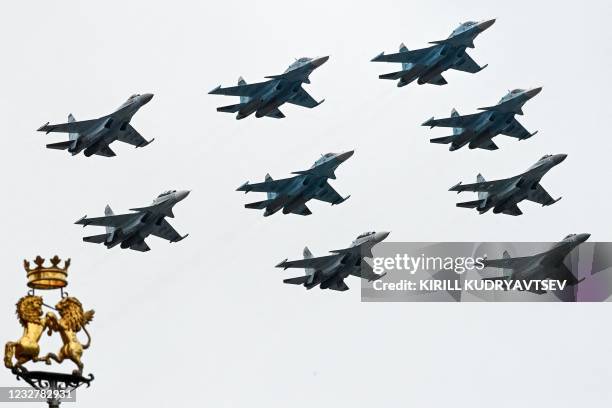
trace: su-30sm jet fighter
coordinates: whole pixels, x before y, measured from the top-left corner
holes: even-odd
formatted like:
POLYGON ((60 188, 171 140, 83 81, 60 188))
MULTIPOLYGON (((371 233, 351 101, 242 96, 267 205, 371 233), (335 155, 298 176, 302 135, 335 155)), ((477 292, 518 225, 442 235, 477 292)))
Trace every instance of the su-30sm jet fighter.
POLYGON ((236 190, 247 193, 251 191, 266 192, 268 197, 263 201, 246 204, 245 208, 258 209, 265 209, 264 213, 265 217, 273 214, 282 209, 283 214, 311 215, 311 211, 305 204, 312 199, 323 201, 336 205, 342 203, 351 196, 343 197, 329 184, 328 179, 336 179, 335 172, 336 168, 353 155, 354 150, 342 153, 328 153, 322 156, 308 170, 292 172, 297 176, 276 180, 267 174, 263 183, 249 184, 248 181, 236 190))
POLYGON ((375 62, 389 62, 402 64, 402 70, 387 74, 380 75, 379 79, 399 80, 397 86, 402 87, 418 79, 417 84, 425 84, 444 85, 448 83, 441 74, 449 69, 453 69, 475 74, 483 69, 488 65, 480 66, 466 53, 466 48, 474 48, 474 39, 485 30, 495 23, 495 19, 479 22, 470 21, 462 24, 452 32, 448 39, 430 42, 434 46, 410 51, 404 44, 400 44, 399 53, 385 55, 383 52, 371 60, 375 62))
POLYGON ((330 58, 326 56, 317 58, 300 58, 290 65, 283 74, 268 76, 269 81, 249 84, 240 76, 237 86, 224 88, 218 87, 208 93, 240 97, 240 103, 216 108, 220 112, 237 113, 236 119, 242 119, 254 113, 257 118, 265 117, 282 118, 286 116, 278 109, 283 103, 290 103, 308 108, 313 108, 321 104, 324 100, 318 102, 303 89, 302 84, 310 84, 309 75, 317 68, 326 62, 330 58))
POLYGON ((293 261, 285 260, 276 266, 282 268, 303 268, 306 272, 306 276, 285 279, 283 283, 305 286, 308 290, 320 284, 320 289, 330 289, 338 291, 345 291, 349 289, 344 280, 350 275, 373 281, 382 278, 384 274, 378 275, 369 268, 362 268, 363 257, 372 257, 372 248, 388 236, 390 232, 369 232, 361 234, 354 240, 349 248, 331 251, 332 254, 314 258, 308 247, 304 248, 303 254, 305 259, 293 261))
POLYGON ((567 158, 567 154, 557 154, 555 155, 545 155, 525 172, 510 178, 492 181, 486 181, 480 173, 477 177, 477 183, 464 185, 460 182, 448 190, 458 192, 469 191, 478 193, 478 200, 468 202, 456 203, 457 207, 474 208, 481 214, 493 209, 494 214, 501 213, 516 216, 523 214, 517 204, 525 199, 547 206, 555 203, 561 198, 553 199, 540 184, 541 178, 551 169, 567 158))
MULTIPOLYGON (((504 276, 496 277, 483 278, 483 280, 518 282, 526 282, 534 280, 554 280, 566 283, 564 286, 574 286, 581 282, 584 278, 579 280, 572 273, 564 263, 566 256, 575 248, 590 238, 590 234, 570 234, 564 238, 561 242, 554 244, 551 249, 545 252, 530 256, 522 257, 513 257, 505 250, 503 254, 503 259, 483 260, 485 267, 498 268, 504 269, 504 276)), ((539 294, 545 293, 545 290, 533 289, 528 289, 528 291, 539 294)))
POLYGON ((537 132, 530 133, 516 120, 515 115, 523 115, 522 107, 525 103, 539 93, 542 87, 527 90, 517 89, 510 91, 494 106, 479 108, 483 112, 462 116, 453 108, 450 118, 438 119, 431 118, 422 125, 432 127, 453 127, 453 135, 449 136, 431 139, 430 143, 450 144, 449 150, 454 151, 468 144, 470 149, 479 148, 489 150, 495 150, 499 147, 492 141, 493 137, 501 134, 523 140, 534 136, 537 132))
POLYGON ((144 240, 150 234, 176 243, 189 235, 181 236, 168 222, 165 217, 174 217, 173 208, 177 203, 188 196, 189 191, 178 191, 174 190, 161 193, 150 206, 130 209, 134 213, 115 215, 107 204, 104 217, 91 218, 83 217, 75 223, 84 226, 93 225, 106 227, 106 234, 84 237, 82 241, 93 243, 102 243, 109 249, 117 245, 134 250, 143 252, 151 250, 144 240))
POLYGON ((109 145, 116 140, 138 147, 144 147, 154 140, 148 141, 131 126, 130 121, 136 112, 153 98, 153 94, 134 94, 116 110, 111 114, 92 120, 76 121, 73 115, 69 114, 67 123, 51 125, 47 123, 38 129, 47 133, 54 132, 69 133, 69 141, 47 144, 46 147, 52 149, 66 150, 74 156, 84 150, 84 156, 97 155, 111 157, 116 155, 109 145))

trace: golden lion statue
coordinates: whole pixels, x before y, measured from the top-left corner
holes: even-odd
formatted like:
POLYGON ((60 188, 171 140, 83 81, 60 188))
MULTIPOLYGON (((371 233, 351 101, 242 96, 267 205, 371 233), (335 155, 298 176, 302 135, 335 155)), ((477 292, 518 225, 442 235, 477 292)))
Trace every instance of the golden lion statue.
POLYGON ((42 361, 49 363, 48 359, 39 357, 40 350, 39 341, 45 329, 49 328, 50 314, 42 318, 43 312, 42 310, 43 300, 41 296, 28 295, 21 298, 16 305, 16 313, 20 323, 24 329, 22 336, 18 341, 6 343, 5 348, 4 364, 7 368, 20 367, 29 361, 37 362, 42 361), (16 358, 16 364, 13 364, 13 358, 16 358))
POLYGON ((60 320, 52 313, 48 315, 49 325, 49 329, 60 333, 63 344, 58 354, 48 353, 44 360, 48 361, 52 359, 61 364, 66 359, 73 361, 79 369, 74 371, 75 374, 81 375, 83 370, 83 365, 81 358, 83 351, 89 347, 91 342, 91 337, 85 327, 93 318, 94 314, 94 310, 84 311, 82 305, 78 299, 73 297, 65 297, 57 303, 56 308, 60 315, 60 320), (87 336, 88 340, 86 344, 82 345, 77 338, 77 333, 82 329, 87 336))

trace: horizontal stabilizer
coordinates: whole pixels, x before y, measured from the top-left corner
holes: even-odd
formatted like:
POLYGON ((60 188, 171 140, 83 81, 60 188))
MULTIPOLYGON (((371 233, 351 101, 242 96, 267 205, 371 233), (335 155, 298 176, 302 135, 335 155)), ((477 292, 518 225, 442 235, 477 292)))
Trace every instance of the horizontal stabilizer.
POLYGON ((411 71, 412 70, 404 70, 400 71, 384 74, 379 75, 379 79, 383 79, 394 80, 400 79, 411 71))
POLYGON ((245 204, 245 208, 254 209, 264 209, 269 205, 270 205, 273 200, 264 200, 262 201, 245 204))
POLYGON ((244 103, 240 103, 238 104, 230 105, 219 107, 217 109, 218 112, 235 113, 239 111, 244 105, 244 103))
POLYGON ((108 238, 113 234, 101 234, 99 235, 95 235, 91 236, 83 237, 83 241, 85 242, 96 243, 102 243, 106 242, 107 238, 108 238))
POLYGON ((452 143, 454 136, 445 136, 447 137, 442 137, 430 139, 430 141, 431 143, 446 144, 452 143))
POLYGON ((310 277, 311 276, 299 276, 301 277, 297 277, 285 279, 282 281, 287 284, 300 285, 307 283, 310 277))
POLYGON ((457 207, 468 208, 477 208, 482 204, 484 204, 485 200, 474 200, 476 201, 462 202, 456 204, 457 207))
POLYGON ((46 145, 47 148, 52 149, 64 150, 68 149, 73 145, 73 141, 71 140, 69 141, 61 142, 49 144, 46 145))
POLYGON ((352 196, 350 195, 347 196, 343 198, 340 198, 340 199, 334 202, 332 202, 332 205, 337 205, 342 203, 349 199, 352 196))

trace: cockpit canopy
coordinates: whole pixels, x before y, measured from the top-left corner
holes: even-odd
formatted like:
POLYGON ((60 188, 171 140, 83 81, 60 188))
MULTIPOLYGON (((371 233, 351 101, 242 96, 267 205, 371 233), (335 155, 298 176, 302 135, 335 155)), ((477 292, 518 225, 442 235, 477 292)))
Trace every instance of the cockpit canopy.
POLYGON ((469 22, 461 23, 459 27, 454 30, 451 34, 450 37, 452 37, 466 31, 478 23, 474 21, 467 21, 469 22))
POLYGON ((169 190, 164 192, 159 195, 158 194, 158 198, 159 198, 170 195, 170 194, 175 193, 176 193, 176 190, 169 190))
POLYGON ((502 103, 526 91, 523 89, 512 89, 514 90, 510 90, 504 97, 502 97, 499 103, 502 103))
POLYGON ((361 234, 357 237, 357 239, 364 238, 375 234, 375 232, 373 231, 369 232, 365 232, 361 234))
POLYGON ((296 59, 287 69, 285 72, 287 72, 306 64, 307 63, 311 61, 313 59, 306 57, 303 57, 296 59))
POLYGON ((139 94, 135 94, 131 95, 128 99, 128 100, 132 100, 136 98, 142 96, 139 94))
POLYGON ((563 239, 566 240, 570 239, 576 236, 576 234, 570 234, 568 235, 563 239))
POLYGON ((550 157, 552 157, 552 155, 545 155, 541 157, 540 160, 540 161, 546 159, 550 157))

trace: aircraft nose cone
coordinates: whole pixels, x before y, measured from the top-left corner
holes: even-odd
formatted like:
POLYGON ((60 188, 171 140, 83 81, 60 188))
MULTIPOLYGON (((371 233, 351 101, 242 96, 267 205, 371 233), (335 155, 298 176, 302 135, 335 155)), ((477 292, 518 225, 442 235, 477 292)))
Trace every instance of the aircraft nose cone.
POLYGON ((329 58, 329 56, 323 56, 325 57, 321 57, 313 59, 312 64, 315 67, 313 68, 317 68, 325 63, 329 58))
POLYGON ((375 240, 376 242, 380 242, 384 240, 389 236, 390 232, 386 231, 379 231, 381 232, 377 232, 375 236, 375 240))
POLYGON ((542 87, 536 87, 538 88, 533 88, 525 92, 525 93, 530 99, 534 97, 542 91, 542 87))
POLYGON ((341 153, 336 156, 339 161, 342 162, 346 161, 348 159, 354 154, 354 150, 352 150, 342 153, 341 153))
POLYGON ((183 191, 179 191, 176 193, 177 201, 180 201, 186 198, 190 193, 190 191, 188 190, 181 190, 183 191))
POLYGON ((145 104, 147 103, 153 98, 154 94, 150 93, 146 93, 141 96, 142 98, 143 104, 145 104))
POLYGON ((558 164, 562 162, 567 158, 567 154, 558 154, 554 156, 554 160, 555 164, 558 164))
POLYGON ((493 25, 496 21, 496 19, 491 19, 489 20, 484 21, 480 23, 479 24, 479 28, 482 32, 483 31, 487 29, 493 25))
POLYGON ((590 238, 591 234, 587 233, 581 233, 583 234, 578 234, 577 238, 580 242, 584 242, 590 238))

